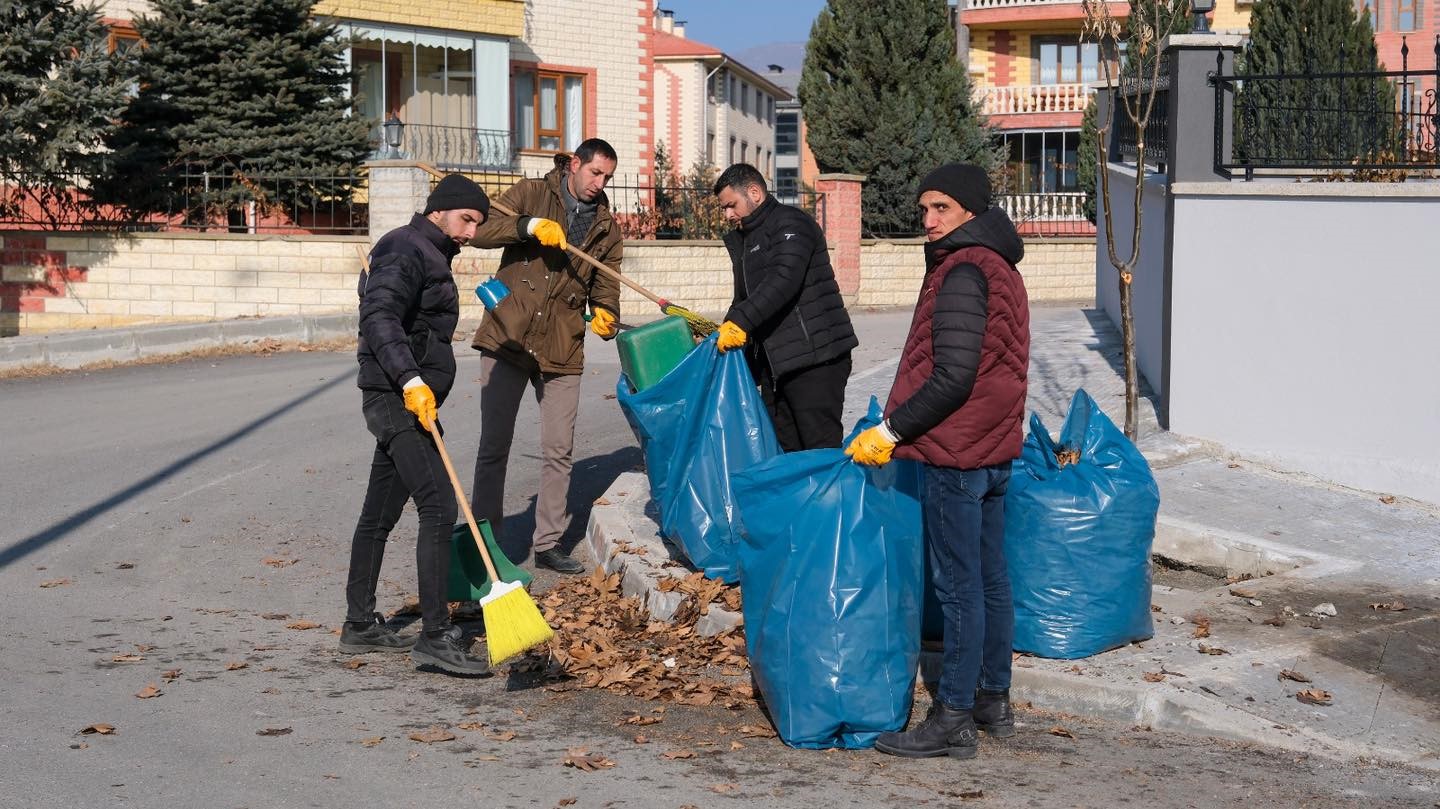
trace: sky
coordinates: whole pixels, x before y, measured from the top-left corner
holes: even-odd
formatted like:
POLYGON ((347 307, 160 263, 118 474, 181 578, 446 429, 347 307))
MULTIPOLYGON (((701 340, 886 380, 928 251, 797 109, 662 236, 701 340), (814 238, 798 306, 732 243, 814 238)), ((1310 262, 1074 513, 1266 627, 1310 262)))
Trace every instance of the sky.
POLYGON ((686 21, 686 36, 717 47, 723 51, 736 56, 755 47, 780 43, 804 42, 808 37, 812 23, 825 4, 825 0, 660 0, 658 7, 674 11, 676 21, 686 21))

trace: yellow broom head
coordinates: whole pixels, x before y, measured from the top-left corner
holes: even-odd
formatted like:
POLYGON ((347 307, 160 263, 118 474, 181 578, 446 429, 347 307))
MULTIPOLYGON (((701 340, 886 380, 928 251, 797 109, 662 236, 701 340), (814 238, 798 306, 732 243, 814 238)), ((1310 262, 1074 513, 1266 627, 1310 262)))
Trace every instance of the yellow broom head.
POLYGON ((661 308, 663 313, 667 315, 678 316, 686 320, 693 334, 698 338, 703 339, 718 330, 718 324, 691 310, 666 301, 661 308))
POLYGON ((554 633, 541 614, 538 607, 519 582, 496 581, 488 594, 481 599, 490 665, 497 666, 529 649, 549 641, 554 633))

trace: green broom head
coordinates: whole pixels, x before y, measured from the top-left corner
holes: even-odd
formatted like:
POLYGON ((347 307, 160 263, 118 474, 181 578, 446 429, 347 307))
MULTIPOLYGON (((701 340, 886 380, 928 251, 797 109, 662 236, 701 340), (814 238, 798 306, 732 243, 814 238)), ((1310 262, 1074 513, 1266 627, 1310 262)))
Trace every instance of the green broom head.
POLYGON ((694 336, 701 339, 705 338, 718 330, 718 324, 690 310, 667 301, 661 301, 660 308, 664 314, 678 316, 686 320, 694 336))
POLYGON ((488 595, 480 600, 485 624, 490 665, 494 667, 552 639, 554 633, 539 611, 538 607, 520 583, 499 581, 493 584, 488 595))

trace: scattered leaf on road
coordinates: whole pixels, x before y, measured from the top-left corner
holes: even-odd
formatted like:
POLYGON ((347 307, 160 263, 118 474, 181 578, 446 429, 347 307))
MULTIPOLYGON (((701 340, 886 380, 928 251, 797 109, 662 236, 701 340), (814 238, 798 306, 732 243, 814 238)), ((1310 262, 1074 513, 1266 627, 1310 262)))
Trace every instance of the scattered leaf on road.
POLYGON ((649 738, 642 734, 637 734, 633 739, 634 744, 645 744, 649 742, 649 738))
POLYGON ((1059 725, 1051 727, 1048 731, 1048 733, 1055 736, 1072 739, 1076 738, 1071 731, 1059 725))
POLYGON ((42 582, 39 586, 44 589, 48 589, 67 585, 71 584, 71 579, 67 578, 59 578, 45 581, 42 582))
POLYGON ((481 731, 487 725, 483 722, 479 721, 465 721, 467 722, 462 722, 457 725, 458 729, 473 731, 481 731))
POLYGON ((257 736, 281 736, 291 734, 294 728, 288 727, 271 727, 255 731, 257 736))
POLYGON ((112 656, 111 661, 117 663, 125 663, 140 662, 144 660, 143 655, 131 653, 125 653, 112 656))
POLYGON ((672 760, 691 759, 696 758, 697 754, 693 751, 685 749, 673 750, 662 753, 661 757, 667 760, 672 760))
POLYGON ((298 563, 299 559, 278 558, 268 557, 261 560, 262 564, 279 569, 298 563))
POLYGON ((729 748, 732 751, 737 751, 742 749, 746 746, 738 741, 731 741, 729 748))
POLYGON ((1303 683, 1308 683, 1312 682, 1309 677, 1293 670, 1288 669, 1284 669, 1277 675, 1277 679, 1286 680, 1303 683))
POLYGON ((172 669, 162 672, 161 677, 167 681, 173 681, 179 678, 183 671, 179 669, 172 669))
POLYGON ((1405 611, 1410 608, 1398 599, 1392 602, 1374 603, 1368 605, 1373 610, 1395 611, 1396 612, 1405 611))
POLYGON ((1319 689, 1304 689, 1295 694, 1296 699, 1302 703, 1321 706, 1332 705, 1332 696, 1330 692, 1319 689))
POLYGON ((572 797, 568 797, 562 798, 557 802, 557 808, 574 805, 578 800, 578 798, 572 797))
POLYGON ((642 726, 655 724, 663 721, 663 716, 655 716, 633 715, 622 720, 622 724, 642 726))
POLYGON ((373 737, 368 737, 361 740, 360 744, 365 747, 373 747, 381 743, 385 737, 381 736, 371 736, 373 737))
POLYGON ((774 738, 777 734, 772 728, 765 726, 743 725, 738 728, 738 732, 744 737, 763 738, 774 738))
POLYGON ((356 658, 348 661, 343 666, 352 670, 357 670, 368 664, 368 661, 356 658))
POLYGON ((739 789, 738 784, 732 783, 720 783, 718 784, 711 785, 710 790, 719 794, 727 794, 735 791, 739 789))
POLYGON ((1384 504, 1391 505, 1396 502, 1396 497, 1392 495, 1384 495, 1379 497, 1379 501, 1384 504))
POLYGON ((453 740, 457 737, 447 729, 443 727, 436 725, 421 731, 410 733, 409 738, 414 741, 428 744, 453 740))
POLYGON ((501 732, 487 733, 484 735, 491 740, 506 742, 516 738, 516 732, 512 731, 505 731, 501 732))
POLYGON ((585 772, 614 767, 616 763, 600 754, 590 754, 587 747, 569 748, 562 765, 572 767, 585 772))
POLYGON ((593 501, 593 504, 602 506, 611 505, 611 502, 607 499, 603 497, 599 497, 593 501))
POLYGON ((247 668, 249 663, 242 661, 234 661, 226 663, 226 671, 233 671, 247 668))
POLYGON ((1233 596, 1246 599, 1255 598, 1258 593, 1254 590, 1249 588, 1235 587, 1229 588, 1229 593, 1233 596))
POLYGON ((1197 649, 1200 653, 1208 655, 1226 655, 1230 652, 1220 647, 1207 645, 1202 643, 1198 645, 1197 649))
POLYGON ((1165 680, 1166 675, 1161 672, 1145 672, 1143 675, 1143 679, 1148 682, 1161 682, 1165 680))
POLYGON ((78 733, 88 735, 94 734, 103 735, 113 735, 116 729, 113 725, 106 723, 95 723, 82 728, 78 733))
POLYGON ((142 699, 146 699, 158 697, 163 693, 155 684, 148 684, 139 691, 133 696, 142 699))
POLYGON ((290 623, 286 625, 286 629, 299 630, 307 630, 319 628, 323 625, 318 623, 302 619, 290 623))

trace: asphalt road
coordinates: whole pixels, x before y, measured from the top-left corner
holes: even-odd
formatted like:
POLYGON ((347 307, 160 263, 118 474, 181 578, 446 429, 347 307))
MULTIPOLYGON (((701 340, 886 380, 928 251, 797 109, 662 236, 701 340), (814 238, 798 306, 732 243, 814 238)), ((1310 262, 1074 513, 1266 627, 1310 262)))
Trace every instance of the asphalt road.
MULTIPOLYGON (((467 681, 414 670, 403 657, 369 656, 354 670, 334 651, 348 550, 373 444, 359 416, 353 357, 343 353, 297 353, 124 368, 40 379, 0 381, 0 510, 0 616, 5 620, 0 682, 0 807, 144 806, 179 807, 443 806, 463 801, 499 806, 653 807, 770 806, 1440 806, 1435 776, 1357 763, 1339 763, 1026 711, 1018 739, 985 745, 976 762, 902 761, 867 752, 789 750, 775 740, 743 737, 738 726, 766 722, 758 709, 675 708, 637 744, 622 715, 656 707, 633 698, 585 691, 549 692, 517 675, 467 681), (613 768, 588 773, 562 765, 568 749, 584 746, 615 761, 613 768), (450 725, 458 739, 426 745, 406 737, 434 724, 450 725), (95 722, 115 726, 111 736, 78 733, 95 722), (696 751, 695 758, 666 759, 662 752, 696 751), (286 627, 302 619, 320 625, 308 631, 286 627), (137 698, 151 684, 161 695, 137 698)), ((639 450, 610 394, 619 368, 611 346, 596 345, 583 383, 572 502, 577 518, 566 545, 580 539, 587 505, 619 474, 640 464, 639 450)), ((477 357, 462 347, 459 382, 441 417, 466 486, 478 434, 477 357)), ((521 429, 512 459, 507 507, 510 547, 528 537, 539 465, 535 431, 521 429)), ((899 347, 908 315, 889 313, 857 317, 864 345, 854 373, 881 375, 899 347)), ((398 526, 380 592, 381 609, 392 610, 414 589, 412 515, 398 526)), ((520 423, 536 424, 533 402, 527 402, 520 423)))

